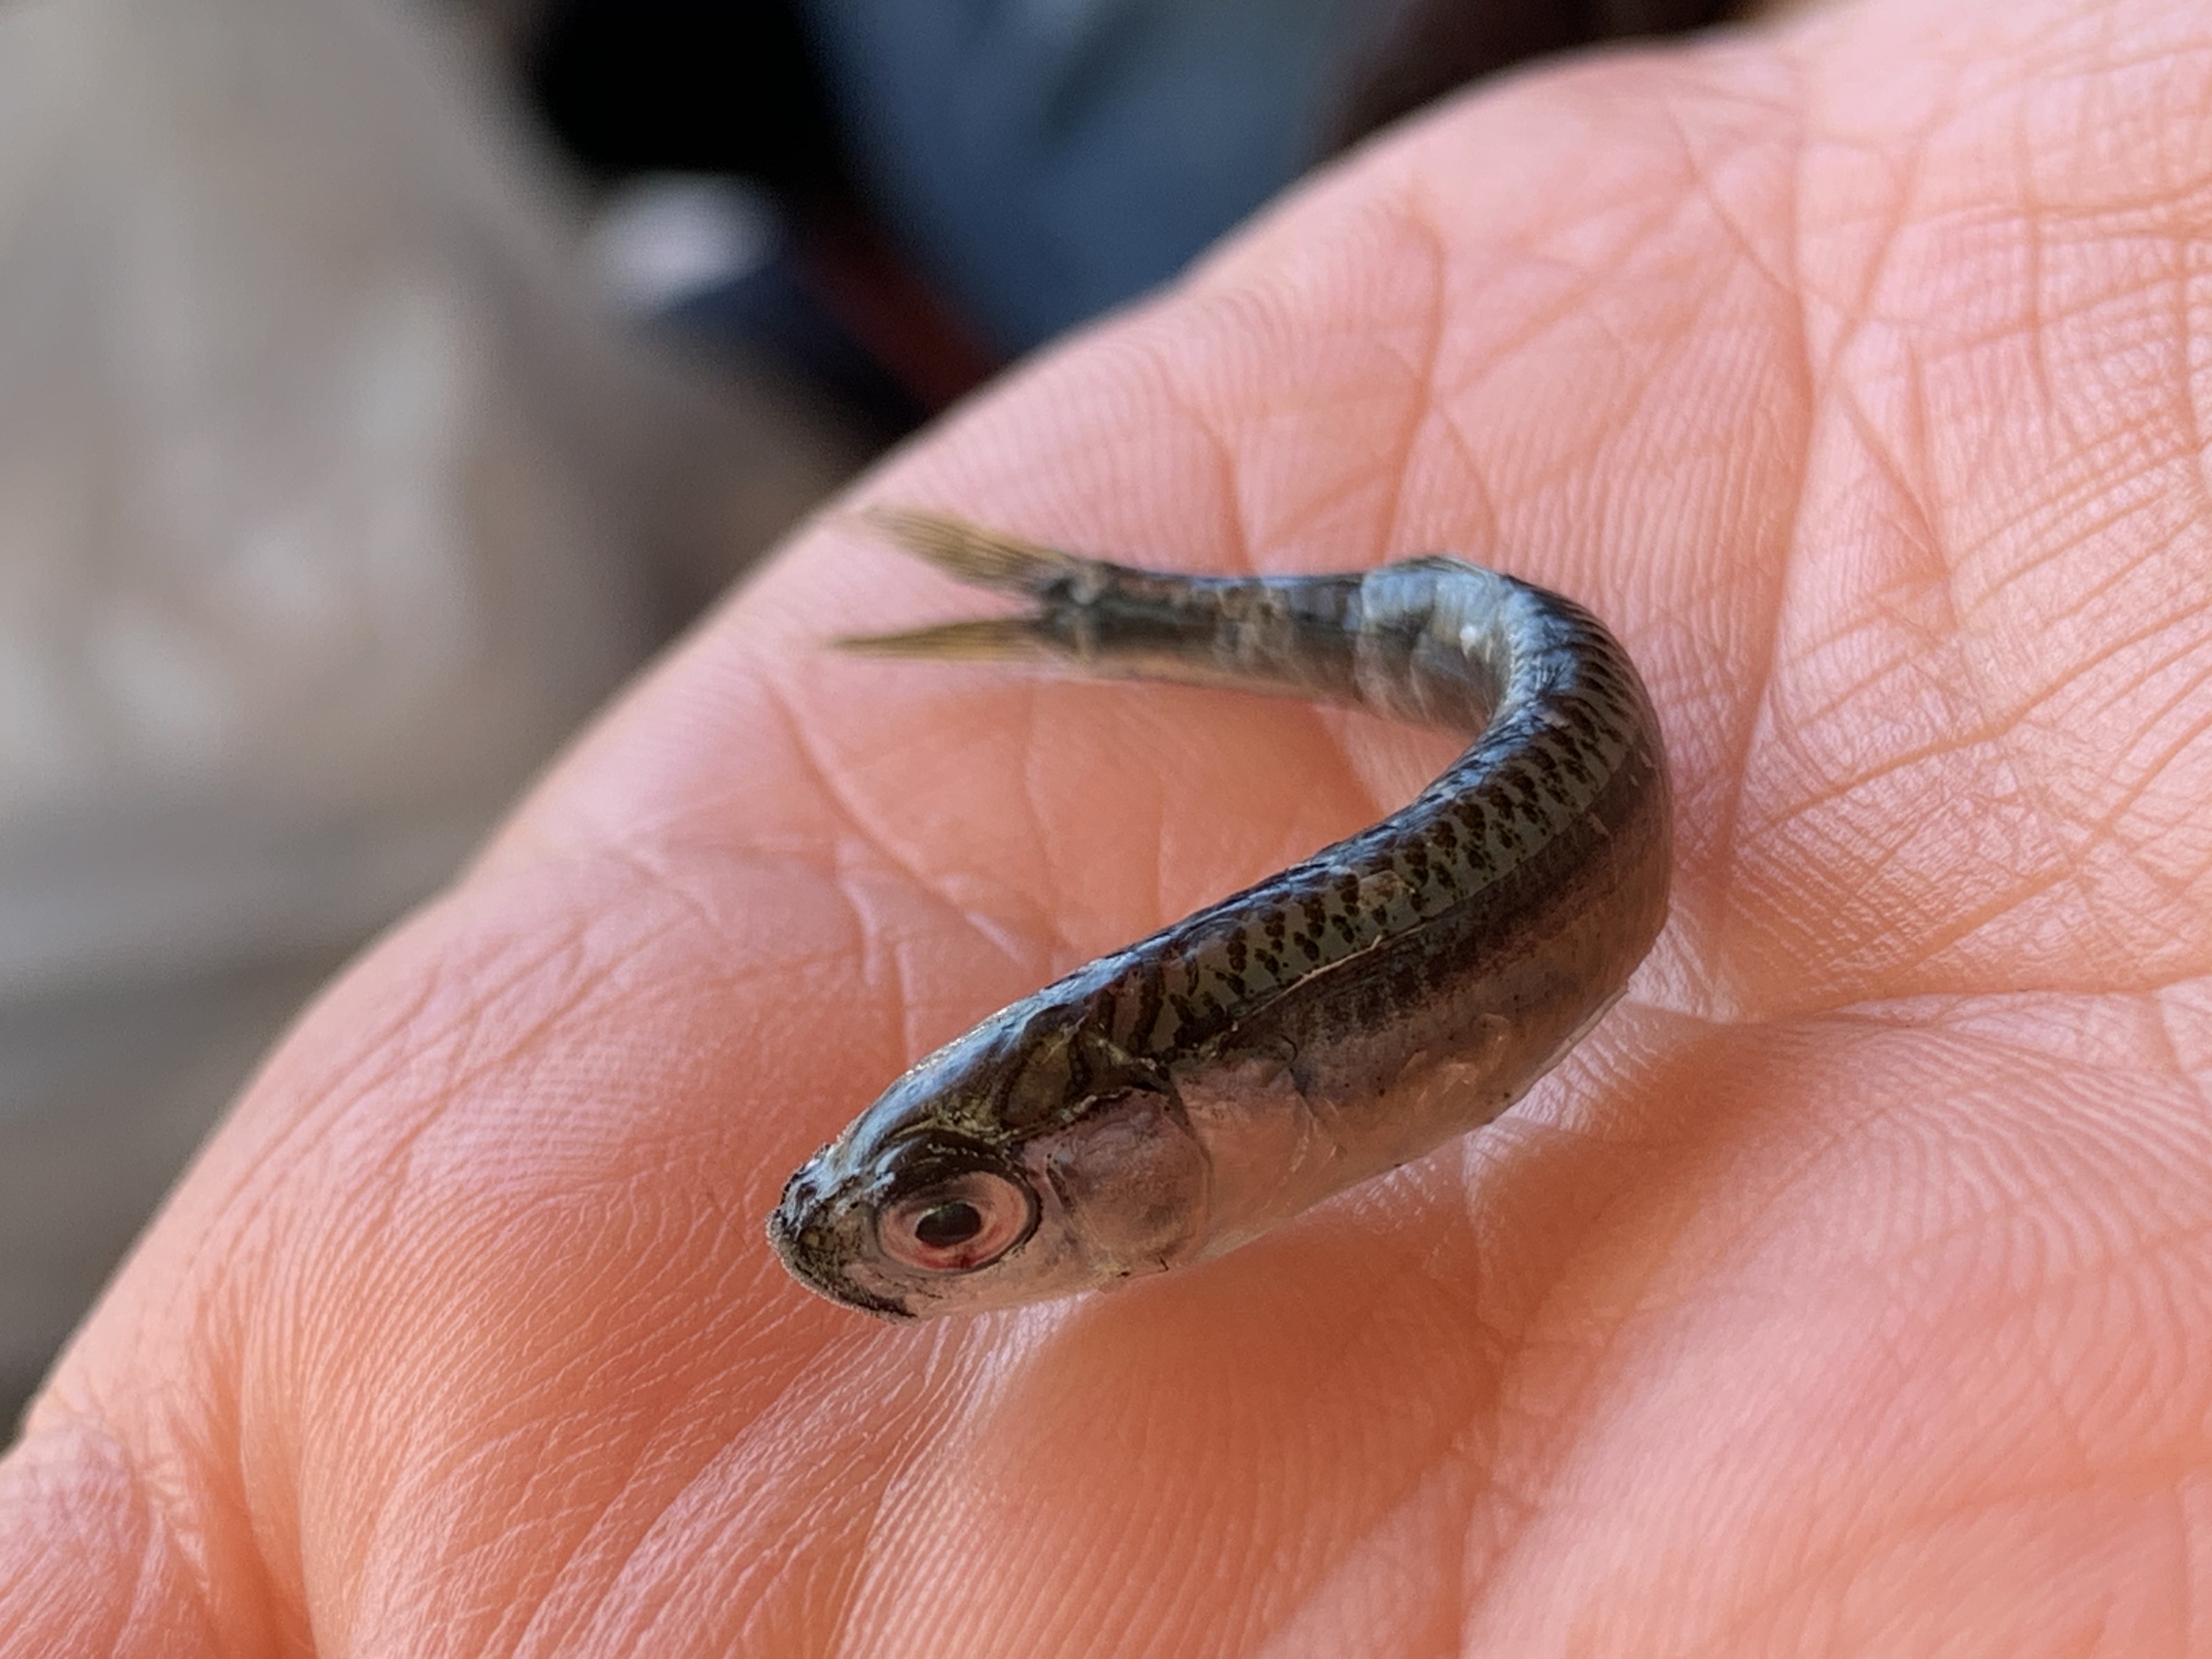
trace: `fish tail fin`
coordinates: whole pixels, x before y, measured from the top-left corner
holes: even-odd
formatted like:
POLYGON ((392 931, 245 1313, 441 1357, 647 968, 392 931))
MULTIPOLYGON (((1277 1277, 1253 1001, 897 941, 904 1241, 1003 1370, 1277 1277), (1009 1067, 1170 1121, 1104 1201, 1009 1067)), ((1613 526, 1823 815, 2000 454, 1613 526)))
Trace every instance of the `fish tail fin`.
POLYGON ((956 518, 905 507, 872 505, 855 515, 860 523, 904 551, 969 585, 1038 599, 1064 593, 1082 575, 1097 568, 1097 562, 987 529, 956 518))
POLYGON ((1066 656, 1034 617, 1014 617, 963 621, 904 631, 841 637, 830 642, 840 651, 875 657, 945 661, 1055 661, 1066 656))

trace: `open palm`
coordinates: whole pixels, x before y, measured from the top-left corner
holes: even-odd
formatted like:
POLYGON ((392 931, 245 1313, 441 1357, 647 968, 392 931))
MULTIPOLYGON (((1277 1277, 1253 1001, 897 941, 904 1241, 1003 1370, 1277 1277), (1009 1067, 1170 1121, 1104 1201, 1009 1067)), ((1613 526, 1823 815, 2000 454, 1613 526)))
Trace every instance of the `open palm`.
POLYGON ((1218 1262, 1104 1297, 893 1329, 809 1297, 761 1237, 783 1176, 915 1055, 1050 976, 1349 831, 1408 795, 1449 744, 1345 715, 1179 689, 1088 686, 832 657, 825 636, 970 612, 969 597, 830 521, 805 538, 604 720, 461 884, 349 972, 271 1061, 78 1339, 0 1474, 0 1650, 15 1653, 1202 1656, 2161 1654, 2205 1640, 2212 1502, 2212 549, 2204 429, 2212 366, 2212 16, 2153 0, 1899 1, 1829 11, 1778 32, 1534 75, 1451 107, 1316 182, 1173 293, 1015 376, 865 488, 1078 547, 1195 571, 1340 569, 1443 548, 1529 576, 1590 604, 1635 650, 1664 719, 1679 793, 1674 921, 1620 1010, 1508 1119, 1218 1262))

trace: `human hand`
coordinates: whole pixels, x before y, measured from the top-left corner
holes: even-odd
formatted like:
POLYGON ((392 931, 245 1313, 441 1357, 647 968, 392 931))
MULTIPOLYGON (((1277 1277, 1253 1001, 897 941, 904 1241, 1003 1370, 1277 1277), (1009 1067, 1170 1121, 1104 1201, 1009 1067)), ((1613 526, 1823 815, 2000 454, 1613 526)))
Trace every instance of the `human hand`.
POLYGON ((0 1475, 0 1653, 1203 1655, 2161 1653, 2197 1638, 2212 1361, 2212 592, 2201 409, 2212 392, 2212 17, 2182 4, 1889 1, 1734 39, 1527 76, 1449 108, 1322 179, 1172 293, 1025 370, 887 466, 865 489, 1089 550, 1190 569, 1334 570, 1442 547, 1528 575, 1590 604, 1635 651, 1667 725, 1680 809, 1674 922, 1624 1006, 1507 1120, 1217 1262, 1100 1297, 895 1329, 813 1299, 787 1279, 761 1236, 783 1176, 915 1055, 1042 981, 1379 816, 1445 759, 1449 743, 1336 714, 1167 688, 1091 687, 836 658, 826 636, 969 612, 971 599, 833 527, 807 535, 599 723, 459 884, 358 963, 296 1030, 186 1179, 61 1364, 0 1475))

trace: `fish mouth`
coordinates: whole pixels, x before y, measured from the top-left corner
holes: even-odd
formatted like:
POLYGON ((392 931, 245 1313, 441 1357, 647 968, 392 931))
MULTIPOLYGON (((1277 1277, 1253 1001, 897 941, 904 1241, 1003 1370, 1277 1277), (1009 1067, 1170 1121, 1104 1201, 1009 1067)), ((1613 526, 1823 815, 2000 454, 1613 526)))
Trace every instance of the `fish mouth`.
POLYGON ((767 1221, 769 1242, 792 1275, 807 1288, 830 1300, 891 1322, 908 1323, 917 1317, 906 1305, 856 1284, 846 1267, 849 1255, 848 1231, 830 1220, 809 1218, 821 1208, 816 1194, 799 1190, 807 1171, 802 1170, 792 1182, 767 1221))

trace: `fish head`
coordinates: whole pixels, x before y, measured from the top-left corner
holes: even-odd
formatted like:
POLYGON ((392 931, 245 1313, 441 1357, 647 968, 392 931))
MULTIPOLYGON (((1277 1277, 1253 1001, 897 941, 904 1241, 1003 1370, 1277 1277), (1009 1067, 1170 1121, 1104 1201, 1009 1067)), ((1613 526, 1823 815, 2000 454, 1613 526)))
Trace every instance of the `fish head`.
POLYGON ((1068 1023, 1022 1017, 1018 1006, 921 1062, 792 1176, 769 1224, 769 1239, 794 1276, 822 1296, 893 1321, 989 1310, 1063 1296, 1167 1268, 1194 1255, 1205 1229, 1208 1162, 1164 1079, 1133 1078, 1124 1067, 1071 1060, 1068 1023))

